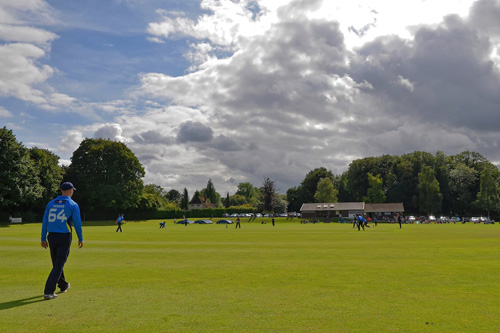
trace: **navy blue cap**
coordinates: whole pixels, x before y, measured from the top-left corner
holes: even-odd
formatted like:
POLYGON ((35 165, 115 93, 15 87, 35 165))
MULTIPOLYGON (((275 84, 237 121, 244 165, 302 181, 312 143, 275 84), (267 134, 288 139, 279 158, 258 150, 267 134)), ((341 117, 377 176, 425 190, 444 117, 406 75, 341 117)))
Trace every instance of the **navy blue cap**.
POLYGON ((61 184, 60 189, 66 191, 66 190, 70 190, 71 189, 76 190, 76 189, 71 182, 65 182, 61 184))

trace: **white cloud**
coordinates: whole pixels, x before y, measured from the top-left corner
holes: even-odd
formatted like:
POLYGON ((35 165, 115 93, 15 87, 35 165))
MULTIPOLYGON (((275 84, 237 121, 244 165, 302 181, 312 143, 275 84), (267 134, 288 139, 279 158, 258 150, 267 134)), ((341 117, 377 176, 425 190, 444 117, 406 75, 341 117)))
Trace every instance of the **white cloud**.
POLYGON ((12 118, 13 116, 11 112, 5 108, 1 106, 0 107, 0 117, 7 118, 12 118))

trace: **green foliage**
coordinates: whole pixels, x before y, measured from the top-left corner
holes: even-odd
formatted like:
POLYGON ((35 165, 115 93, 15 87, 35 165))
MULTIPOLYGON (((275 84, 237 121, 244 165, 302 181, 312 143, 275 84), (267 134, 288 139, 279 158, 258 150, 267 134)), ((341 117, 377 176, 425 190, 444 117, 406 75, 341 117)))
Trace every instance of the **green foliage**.
POLYGON ((210 200, 211 203, 217 207, 221 207, 221 199, 220 195, 216 190, 213 184, 211 179, 209 179, 207 185, 207 187, 201 191, 201 195, 210 200))
POLYGON ((166 193, 166 197, 169 201, 173 202, 175 201, 179 201, 180 203, 181 197, 181 193, 178 191, 174 189, 171 190, 166 193))
POLYGON ((440 192, 439 183, 435 177, 434 171, 431 167, 423 166, 421 171, 418 175, 419 204, 420 212, 426 214, 433 214, 437 213, 441 211, 441 204, 442 196, 440 192))
POLYGON ((187 188, 184 188, 183 193, 181 199, 181 209, 186 210, 188 210, 188 206, 190 199, 189 201, 189 196, 187 188))
POLYGON ((235 195, 229 197, 228 207, 231 206, 239 206, 248 204, 247 199, 245 196, 239 194, 235 194, 235 195))
POLYGON ((262 200, 262 209, 260 209, 264 212, 274 212, 274 210, 276 202, 276 191, 275 182, 268 177, 264 178, 263 183, 261 188, 262 200))
POLYGON ((485 167, 481 173, 480 180, 480 190, 477 195, 477 199, 475 203, 478 207, 484 211, 487 211, 488 217, 490 217, 490 211, 498 211, 500 207, 500 200, 498 186, 497 181, 494 177, 494 172, 499 170, 494 170, 489 167, 485 167))
POLYGON ((322 203, 333 203, 338 201, 338 190, 335 189, 333 183, 330 178, 326 177, 324 178, 323 178, 319 181, 317 186, 317 190, 314 196, 315 202, 322 203))
POLYGON ((260 204, 260 193, 259 189, 255 187, 250 183, 246 182, 247 183, 240 183, 235 194, 240 195, 246 198, 246 202, 256 207, 260 204))
POLYGON ((369 187, 367 191, 367 195, 365 198, 365 202, 372 203, 384 203, 386 199, 383 188, 383 182, 381 178, 380 174, 379 174, 375 176, 373 174, 369 173, 368 174, 368 179, 369 187))
POLYGON ((64 172, 62 167, 58 166, 59 157, 53 153, 47 150, 34 147, 29 150, 29 152, 34 168, 35 173, 40 182, 42 189, 42 193, 40 198, 35 205, 42 207, 55 197, 60 194, 59 187, 62 182, 64 172))
POLYGON ((0 131, 0 209, 13 212, 28 208, 31 204, 40 200, 45 193, 40 183, 39 173, 30 156, 28 149, 18 142, 12 131, 4 127, 0 131))
POLYGON ((75 195, 76 201, 91 211, 102 209, 114 210, 118 211, 138 206, 143 188, 144 169, 132 151, 124 143, 103 139, 84 139, 71 158, 72 162, 68 170, 68 176, 77 188, 75 195))
POLYGON ((165 196, 163 188, 160 186, 152 184, 148 184, 144 186, 144 187, 138 206, 138 210, 152 210, 156 211, 160 210, 164 210, 168 203, 168 201, 165 196))

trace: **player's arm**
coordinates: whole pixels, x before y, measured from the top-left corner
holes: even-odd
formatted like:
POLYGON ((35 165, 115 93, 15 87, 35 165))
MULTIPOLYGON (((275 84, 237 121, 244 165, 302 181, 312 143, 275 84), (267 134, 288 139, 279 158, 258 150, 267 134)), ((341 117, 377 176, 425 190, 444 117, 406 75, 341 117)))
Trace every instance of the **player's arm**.
POLYGON ((47 205, 45 212, 44 213, 42 224, 41 239, 41 247, 45 248, 45 250, 48 246, 47 240, 47 229, 48 217, 49 209, 47 205))
POLYGON ((82 224, 80 212, 78 204, 74 203, 76 204, 73 207, 72 219, 75 230, 77 234, 79 240, 78 244, 79 248, 83 247, 84 241, 83 242, 82 224))

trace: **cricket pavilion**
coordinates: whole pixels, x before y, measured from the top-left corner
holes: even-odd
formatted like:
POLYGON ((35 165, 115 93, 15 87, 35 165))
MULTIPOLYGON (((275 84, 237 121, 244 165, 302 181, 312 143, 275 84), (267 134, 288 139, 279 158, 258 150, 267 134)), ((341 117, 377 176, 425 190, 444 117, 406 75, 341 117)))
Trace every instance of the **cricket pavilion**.
POLYGON ((376 217, 378 219, 389 219, 394 218, 395 215, 404 213, 404 207, 403 203, 376 203, 354 202, 339 202, 337 203, 304 203, 300 210, 303 218, 352 218, 359 214, 372 218, 376 217))

